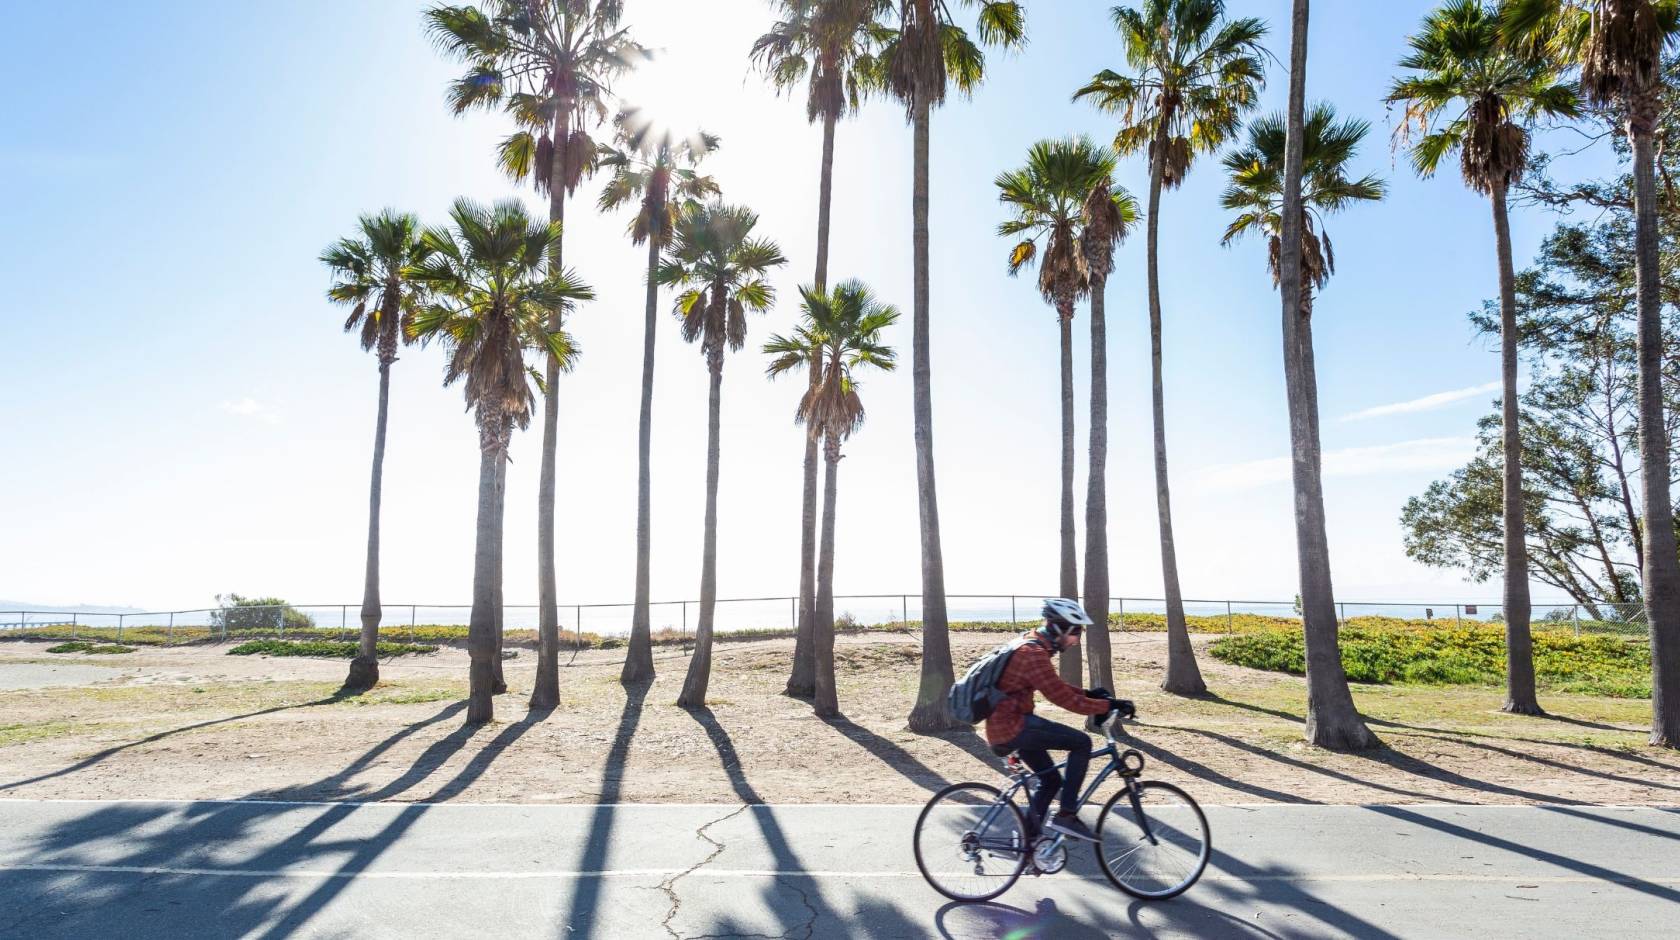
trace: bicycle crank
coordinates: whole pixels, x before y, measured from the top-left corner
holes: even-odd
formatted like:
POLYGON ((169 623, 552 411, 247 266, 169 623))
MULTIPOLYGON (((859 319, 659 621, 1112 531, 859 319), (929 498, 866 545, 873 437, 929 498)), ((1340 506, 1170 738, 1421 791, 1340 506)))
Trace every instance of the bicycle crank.
POLYGON ((1034 845, 1032 861, 1036 872, 1040 874, 1055 874, 1065 868, 1068 858, 1064 839, 1049 837, 1040 837, 1034 845))

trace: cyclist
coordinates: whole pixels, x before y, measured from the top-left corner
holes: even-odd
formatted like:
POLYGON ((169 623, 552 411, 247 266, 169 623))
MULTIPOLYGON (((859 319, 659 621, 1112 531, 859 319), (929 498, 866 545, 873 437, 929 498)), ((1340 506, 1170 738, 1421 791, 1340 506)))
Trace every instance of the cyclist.
POLYGON ((1023 635, 1027 641, 1014 651, 996 686, 1007 697, 997 704, 985 724, 985 735, 994 752, 1002 756, 1014 751, 1041 779, 1028 815, 1029 834, 1035 839, 1040 827, 1071 837, 1095 843, 1097 837, 1077 816, 1077 804, 1093 746, 1087 733, 1034 715, 1034 692, 1042 692, 1049 701, 1067 710, 1086 716, 1105 715, 1118 710, 1123 716, 1132 710, 1129 702, 1114 700, 1107 689, 1080 690, 1062 681, 1052 663, 1053 654, 1077 645, 1084 628, 1094 622, 1075 600, 1048 599, 1042 608, 1043 625, 1023 635), (1050 750, 1068 751, 1066 777, 1057 771, 1050 750), (1046 821, 1046 812, 1059 791, 1061 811, 1046 821))

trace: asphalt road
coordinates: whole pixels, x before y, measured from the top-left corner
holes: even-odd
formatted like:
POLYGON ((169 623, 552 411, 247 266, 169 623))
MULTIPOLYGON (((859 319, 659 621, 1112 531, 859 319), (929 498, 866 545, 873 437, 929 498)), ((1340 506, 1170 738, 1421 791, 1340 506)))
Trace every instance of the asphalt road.
POLYGON ((0 801, 0 937, 552 937, 836 937, 1089 938, 1119 936, 1204 937, 1674 937, 1680 929, 1680 810, 1658 808, 1229 806, 1208 808, 1216 852, 1205 879, 1178 900, 1148 904, 1132 901, 1107 885, 1086 852, 1060 875, 1025 879, 991 905, 950 904, 921 881, 908 847, 914 806, 574 806, 0 801))

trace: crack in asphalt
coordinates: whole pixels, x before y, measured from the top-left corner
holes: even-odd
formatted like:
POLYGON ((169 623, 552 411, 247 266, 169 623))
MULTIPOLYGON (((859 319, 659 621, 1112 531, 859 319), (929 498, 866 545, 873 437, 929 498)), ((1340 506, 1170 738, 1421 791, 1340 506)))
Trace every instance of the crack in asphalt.
POLYGON ((775 883, 792 889, 799 897, 803 905, 810 914, 809 919, 802 925, 789 932, 774 935, 755 933, 742 933, 736 932, 698 935, 685 940, 810 940, 814 935, 815 924, 820 915, 817 909, 811 904, 807 893, 793 882, 778 876, 774 879, 775 883))
POLYGON ((750 809, 752 804, 742 804, 741 806, 722 816, 705 823, 696 830, 695 835, 714 846, 712 850, 707 856, 685 870, 674 875, 658 884, 658 889, 665 893, 669 901, 670 907, 661 924, 666 933, 674 940, 683 940, 671 925, 671 921, 680 913, 681 901, 674 887, 676 882, 716 859, 725 848, 725 844, 711 838, 707 832, 708 828, 733 818, 750 809))
MULTIPOLYGON (((810 940, 814 935, 815 924, 821 914, 811 903, 806 891, 790 880, 778 877, 775 882, 793 890, 799 897, 802 904, 811 915, 803 927, 803 935, 801 940, 810 940)), ((791 931, 784 935, 785 940, 795 940, 794 935, 791 931)))

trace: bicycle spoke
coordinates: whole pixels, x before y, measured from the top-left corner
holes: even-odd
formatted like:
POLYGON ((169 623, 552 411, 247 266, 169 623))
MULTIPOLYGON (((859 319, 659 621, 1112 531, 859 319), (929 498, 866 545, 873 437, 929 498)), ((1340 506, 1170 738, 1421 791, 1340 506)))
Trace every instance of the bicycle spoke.
POLYGON ((1029 847, 1019 814, 994 788, 977 783, 952 787, 936 795, 923 812, 915 830, 915 848, 918 864, 930 884, 948 897, 960 900, 985 900, 1007 890, 1024 868, 1029 847))
POLYGON ((1108 803, 1099 833, 1103 839, 1098 855, 1106 874, 1116 885, 1140 898, 1163 898, 1179 894, 1198 879, 1208 860, 1206 822, 1187 795, 1168 785, 1151 782, 1138 786, 1136 806, 1124 790, 1108 803))

